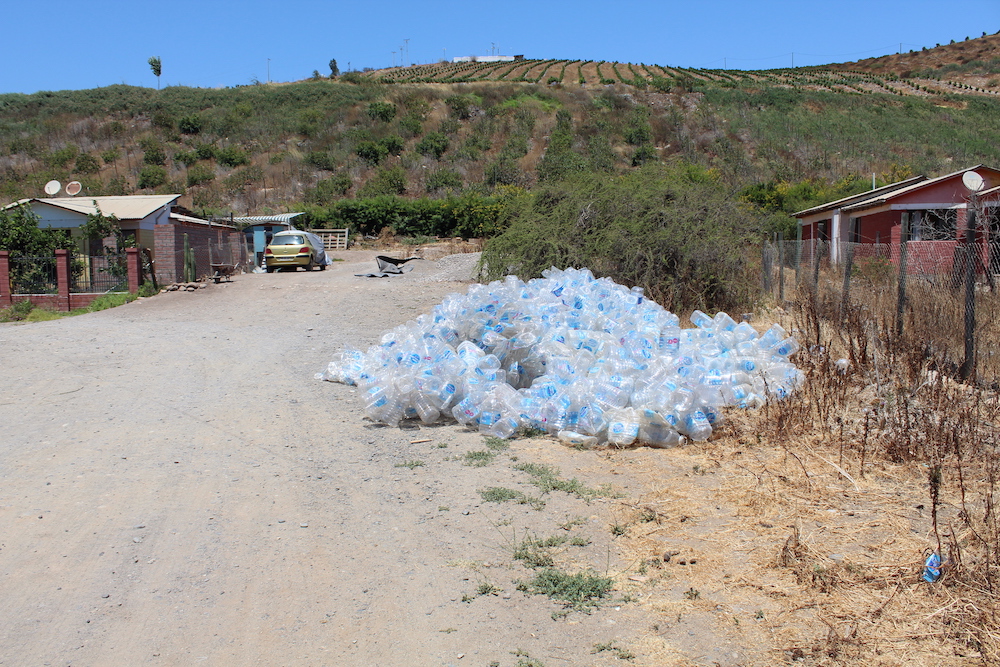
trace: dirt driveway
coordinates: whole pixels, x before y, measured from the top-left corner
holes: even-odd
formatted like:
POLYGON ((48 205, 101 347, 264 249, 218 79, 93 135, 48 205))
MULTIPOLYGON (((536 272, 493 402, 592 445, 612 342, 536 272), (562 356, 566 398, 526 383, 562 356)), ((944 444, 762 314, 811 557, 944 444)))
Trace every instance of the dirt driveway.
POLYGON ((732 531, 738 512, 723 491, 710 449, 577 451, 543 438, 513 440, 508 449, 486 447, 482 437, 455 424, 386 428, 365 420, 355 389, 313 379, 344 342, 365 349, 387 330, 419 314, 465 284, 440 281, 440 262, 415 262, 411 274, 379 280, 353 276, 374 268, 373 253, 351 251, 327 271, 248 275, 198 291, 169 293, 99 313, 37 324, 0 326, 5 381, 0 386, 0 586, 0 665, 477 665, 766 665, 785 661, 771 623, 773 591, 795 583, 779 572, 750 589, 737 584, 749 553, 761 560, 786 538, 779 524, 767 545, 753 545, 754 533, 732 531), (615 589, 588 613, 517 588, 548 561, 564 572, 590 571, 615 578, 615 589), (557 480, 579 479, 577 492, 543 491, 522 464, 551 465, 557 480), (492 487, 522 493, 525 502, 486 502, 480 492, 492 487), (673 549, 673 561, 664 565, 662 554, 673 549), (615 493, 593 494, 607 484, 615 493))

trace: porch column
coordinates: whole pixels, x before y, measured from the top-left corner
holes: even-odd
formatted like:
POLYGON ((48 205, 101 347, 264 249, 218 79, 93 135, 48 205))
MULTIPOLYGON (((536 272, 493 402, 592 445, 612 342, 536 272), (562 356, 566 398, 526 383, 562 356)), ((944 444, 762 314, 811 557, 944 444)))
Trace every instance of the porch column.
POLYGON ((128 281, 128 291, 131 293, 137 293, 139 289, 141 278, 139 248, 126 248, 127 271, 128 281))
POLYGON ((841 213, 839 209, 833 213, 831 222, 830 243, 831 241, 830 252, 831 264, 839 264, 841 236, 842 231, 841 226, 841 213))
POLYGON ((12 299, 9 272, 9 251, 5 250, 0 250, 0 307, 9 307, 12 303, 12 299))
POLYGON ((70 260, 69 251, 65 249, 57 249, 55 252, 55 257, 58 293, 57 298, 57 310, 68 312, 70 308, 70 260))

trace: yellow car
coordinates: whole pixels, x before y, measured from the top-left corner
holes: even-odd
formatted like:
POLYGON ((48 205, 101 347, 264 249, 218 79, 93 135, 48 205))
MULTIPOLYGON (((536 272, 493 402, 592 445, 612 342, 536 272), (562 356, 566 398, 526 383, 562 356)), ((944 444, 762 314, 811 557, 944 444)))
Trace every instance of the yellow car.
POLYGON ((323 271, 330 262, 325 252, 322 240, 316 235, 311 233, 297 230, 289 230, 275 233, 265 250, 265 268, 268 273, 284 267, 291 267, 294 271, 298 266, 310 271, 318 265, 323 271))

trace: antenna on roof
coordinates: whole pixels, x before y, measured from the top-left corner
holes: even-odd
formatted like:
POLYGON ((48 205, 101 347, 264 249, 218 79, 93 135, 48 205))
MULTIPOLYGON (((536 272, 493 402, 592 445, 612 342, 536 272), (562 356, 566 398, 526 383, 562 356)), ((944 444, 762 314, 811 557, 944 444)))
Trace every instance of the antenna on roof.
POLYGON ((45 184, 44 189, 45 193, 51 196, 57 194, 60 190, 62 186, 60 182, 56 180, 51 180, 45 184))
POLYGON ((82 189, 81 183, 77 181, 73 181, 68 183, 65 189, 67 195, 74 196, 80 193, 82 189))

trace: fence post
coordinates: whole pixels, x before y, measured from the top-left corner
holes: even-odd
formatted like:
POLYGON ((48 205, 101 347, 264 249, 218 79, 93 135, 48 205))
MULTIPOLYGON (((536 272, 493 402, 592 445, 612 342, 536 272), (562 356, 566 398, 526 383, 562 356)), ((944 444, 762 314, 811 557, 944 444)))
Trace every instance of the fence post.
POLYGON ((779 278, 779 302, 782 307, 784 307, 785 298, 784 279, 784 275, 785 253, 783 232, 778 232, 778 241, 779 267, 778 280, 779 278))
POLYGON ((763 284, 763 289, 766 294, 770 295, 772 291, 771 274, 771 258, 770 245, 769 241, 765 240, 762 245, 761 258, 762 262, 763 284))
POLYGON ((847 308, 849 304, 849 297, 851 276, 853 268, 853 262, 855 246, 852 242, 847 244, 845 261, 842 299, 841 308, 841 322, 845 320, 847 308))
POLYGON ((897 301, 895 334, 897 339, 901 337, 903 332, 903 323, 906 298, 907 266, 907 258, 909 230, 909 222, 910 214, 904 211, 901 216, 899 272, 898 283, 897 301))
POLYGON ((798 288, 800 279, 800 270, 803 240, 803 229, 801 225, 798 225, 797 230, 796 245, 795 268, 795 287, 798 288))
POLYGON ((9 251, 5 250, 0 250, 0 307, 8 307, 12 304, 12 300, 9 273, 9 251))
POLYGON ((131 293, 137 293, 139 289, 141 281, 140 260, 139 248, 126 248, 127 275, 128 277, 128 291, 131 293))
POLYGON ((56 268, 58 293, 57 298, 57 309, 67 313, 70 309, 70 262, 69 251, 66 249, 57 249, 55 252, 55 260, 56 268))
POLYGON ((965 251, 965 306, 964 351, 965 357, 959 371, 960 380, 966 381, 974 374, 975 364, 975 289, 976 257, 974 245, 975 241, 976 214, 975 209, 975 195, 973 195, 973 204, 966 209, 965 251))

